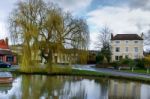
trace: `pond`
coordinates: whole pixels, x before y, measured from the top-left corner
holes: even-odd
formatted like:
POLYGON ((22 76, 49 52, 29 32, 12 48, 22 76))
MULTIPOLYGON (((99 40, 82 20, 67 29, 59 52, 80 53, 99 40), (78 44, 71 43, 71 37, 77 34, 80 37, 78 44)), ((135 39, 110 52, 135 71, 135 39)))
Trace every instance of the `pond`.
POLYGON ((50 76, 32 75, 21 75, 19 76, 18 76, 14 79, 13 83, 7 84, 0 84, 0 99, 150 99, 150 85, 138 82, 127 81, 125 80, 120 80, 104 78, 84 77, 63 76, 50 76))

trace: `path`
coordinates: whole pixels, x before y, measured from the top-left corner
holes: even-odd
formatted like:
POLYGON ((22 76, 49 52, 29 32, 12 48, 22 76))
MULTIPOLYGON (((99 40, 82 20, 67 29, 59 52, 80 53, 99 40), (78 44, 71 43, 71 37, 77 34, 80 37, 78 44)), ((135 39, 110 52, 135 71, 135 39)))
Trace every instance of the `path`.
POLYGON ((148 74, 142 74, 134 73, 124 72, 117 70, 113 69, 99 68, 94 68, 95 65, 74 65, 74 67, 73 68, 81 70, 86 70, 99 72, 104 73, 106 73, 118 76, 131 77, 136 77, 149 78, 150 80, 150 75, 148 74))

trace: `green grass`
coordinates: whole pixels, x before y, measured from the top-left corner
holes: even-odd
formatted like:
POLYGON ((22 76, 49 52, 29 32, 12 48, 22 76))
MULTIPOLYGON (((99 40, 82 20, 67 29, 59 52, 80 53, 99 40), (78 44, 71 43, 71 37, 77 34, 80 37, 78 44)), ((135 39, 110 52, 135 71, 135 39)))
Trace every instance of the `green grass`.
POLYGON ((0 71, 9 72, 10 71, 14 71, 14 69, 10 68, 0 68, 0 71))
POLYGON ((132 70, 120 70, 122 71, 129 72, 133 73, 137 73, 148 74, 150 74, 150 72, 148 73, 147 72, 147 70, 145 69, 136 69, 132 72, 132 70))

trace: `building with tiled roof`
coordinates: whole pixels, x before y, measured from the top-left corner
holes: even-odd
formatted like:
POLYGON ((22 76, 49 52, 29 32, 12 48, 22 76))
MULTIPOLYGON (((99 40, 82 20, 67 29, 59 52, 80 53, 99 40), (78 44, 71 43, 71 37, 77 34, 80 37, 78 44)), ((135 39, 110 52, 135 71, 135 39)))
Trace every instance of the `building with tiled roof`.
POLYGON ((143 32, 141 35, 135 34, 119 34, 113 35, 112 33, 111 37, 111 41, 112 55, 112 61, 117 61, 124 58, 128 58, 132 59, 143 58, 143 32))
POLYGON ((2 61, 6 63, 15 64, 16 64, 17 60, 16 62, 16 55, 9 49, 8 38, 4 39, 1 39, 0 42, 0 61, 2 61))
POLYGON ((5 40, 3 39, 0 40, 0 49, 9 49, 8 43, 8 39, 6 38, 5 40))

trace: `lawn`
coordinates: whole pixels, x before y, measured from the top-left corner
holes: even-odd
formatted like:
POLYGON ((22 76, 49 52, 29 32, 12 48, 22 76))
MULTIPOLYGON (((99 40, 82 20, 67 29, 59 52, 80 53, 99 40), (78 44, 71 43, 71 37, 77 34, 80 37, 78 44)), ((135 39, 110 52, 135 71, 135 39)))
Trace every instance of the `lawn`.
POLYGON ((129 72, 136 73, 148 74, 150 74, 150 72, 148 73, 147 72, 147 70, 145 69, 136 69, 132 72, 132 70, 120 70, 122 71, 129 72))

